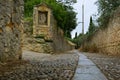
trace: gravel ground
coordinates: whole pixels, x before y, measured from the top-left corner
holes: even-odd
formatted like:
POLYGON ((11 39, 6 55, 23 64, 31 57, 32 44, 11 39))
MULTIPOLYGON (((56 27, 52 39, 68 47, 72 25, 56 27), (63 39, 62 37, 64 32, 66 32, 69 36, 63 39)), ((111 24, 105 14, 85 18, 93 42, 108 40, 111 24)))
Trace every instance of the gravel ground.
POLYGON ((84 54, 96 64, 106 76, 108 79, 109 80, 120 80, 120 56, 110 56, 102 54, 88 53, 82 53, 84 54))
POLYGON ((65 54, 53 55, 38 53, 26 51, 23 54, 23 59, 28 61, 29 62, 23 65, 15 66, 14 66, 12 71, 6 72, 4 74, 0 74, 0 80, 71 80, 73 76, 77 65, 78 59, 78 55, 73 53, 77 53, 75 51, 69 52, 65 54))

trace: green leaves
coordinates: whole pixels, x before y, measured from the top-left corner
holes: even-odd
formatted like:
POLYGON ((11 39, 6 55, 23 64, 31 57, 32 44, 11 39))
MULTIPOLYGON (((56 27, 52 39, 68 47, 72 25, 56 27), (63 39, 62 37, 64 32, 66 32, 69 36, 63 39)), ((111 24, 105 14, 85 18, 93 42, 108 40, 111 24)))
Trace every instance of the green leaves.
POLYGON ((98 17, 98 22, 100 27, 107 27, 107 25, 109 21, 110 17, 114 16, 113 15, 113 13, 117 8, 118 7, 120 6, 120 0, 99 0, 95 3, 98 5, 98 11, 100 15, 99 19, 98 17))
POLYGON ((89 41, 93 35, 94 35, 96 30, 97 30, 97 28, 94 23, 92 17, 90 17, 90 20, 88 32, 86 34, 86 40, 89 41))
POLYGON ((90 21, 88 33, 93 33, 94 32, 96 28, 93 22, 92 17, 90 17, 90 21))
POLYGON ((49 5, 50 6, 51 6, 53 13, 54 16, 57 21, 58 26, 64 31, 65 35, 66 36, 70 37, 70 33, 74 28, 75 30, 76 24, 77 26, 76 19, 76 14, 73 10, 73 7, 70 5, 72 4, 76 1, 74 0, 24 0, 25 2, 25 17, 32 17, 33 13, 33 9, 34 5, 37 5, 41 3, 42 2, 43 2, 49 5))
POLYGON ((58 2, 63 3, 67 5, 71 5, 72 4, 77 3, 77 0, 57 0, 58 2))

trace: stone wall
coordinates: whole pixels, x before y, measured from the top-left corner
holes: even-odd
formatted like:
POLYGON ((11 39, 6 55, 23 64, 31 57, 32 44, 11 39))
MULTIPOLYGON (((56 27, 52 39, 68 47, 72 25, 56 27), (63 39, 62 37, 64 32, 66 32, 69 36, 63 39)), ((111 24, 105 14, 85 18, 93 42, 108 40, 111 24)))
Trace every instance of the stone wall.
POLYGON ((52 35, 53 45, 52 45, 55 52, 62 52, 70 50, 75 49, 75 45, 66 39, 65 39, 63 30, 60 29, 57 25, 56 19, 55 21, 53 14, 52 16, 51 14, 52 18, 51 16, 51 21, 52 35))
MULTIPOLYGON (((68 51, 69 50, 74 49, 74 45, 70 44, 70 42, 65 39, 63 35, 64 34, 62 30, 59 28, 58 28, 56 20, 55 20, 53 15, 52 12, 51 8, 48 5, 44 4, 40 4, 34 7, 33 20, 33 35, 28 37, 28 35, 24 34, 24 44, 23 49, 28 50, 36 51, 37 52, 52 53, 68 51)), ((27 27, 30 27, 28 23, 27 26, 25 22, 25 28, 28 29, 27 27)), ((24 31, 26 32, 25 29, 24 31)), ((30 31, 29 29, 28 31, 30 31)))
POLYGON ((111 55, 120 55, 120 8, 119 8, 114 12, 114 16, 111 18, 107 28, 105 29, 99 29, 98 32, 97 30, 95 34, 90 41, 85 44, 91 46, 93 45, 96 45, 97 49, 98 47, 99 52, 104 53, 111 55))
POLYGON ((21 56, 21 38, 22 22, 24 8, 24 4, 23 0, 0 0, 0 61, 4 61, 10 59, 19 59, 21 56))

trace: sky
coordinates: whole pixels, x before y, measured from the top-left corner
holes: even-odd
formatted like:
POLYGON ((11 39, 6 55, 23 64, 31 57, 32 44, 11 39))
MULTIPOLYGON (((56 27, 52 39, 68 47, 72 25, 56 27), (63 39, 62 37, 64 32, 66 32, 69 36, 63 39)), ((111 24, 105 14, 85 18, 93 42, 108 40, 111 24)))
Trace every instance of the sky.
MULTIPOLYGON (((76 2, 73 6, 76 13, 77 11, 77 17, 76 15, 77 20, 77 24, 78 22, 82 22, 82 4, 84 4, 84 32, 85 34, 88 30, 90 18, 90 16, 94 16, 92 15, 97 14, 97 5, 96 7, 95 2, 98 0, 84 0, 86 1, 82 0, 77 0, 77 4, 76 2)), ((79 26, 75 27, 77 28, 75 29, 71 32, 72 38, 74 37, 76 32, 77 32, 78 36, 81 32, 82 34, 82 24, 81 23, 77 25, 79 26)), ((94 17, 93 18, 94 20, 94 17)))

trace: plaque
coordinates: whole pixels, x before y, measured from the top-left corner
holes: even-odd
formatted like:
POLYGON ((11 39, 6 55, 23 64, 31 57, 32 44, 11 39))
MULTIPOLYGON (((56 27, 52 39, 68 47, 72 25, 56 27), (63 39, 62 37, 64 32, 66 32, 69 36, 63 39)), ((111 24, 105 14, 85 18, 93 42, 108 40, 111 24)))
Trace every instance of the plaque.
POLYGON ((47 21, 48 17, 48 13, 46 12, 39 12, 38 21, 39 24, 42 25, 47 25, 48 19, 47 21))

